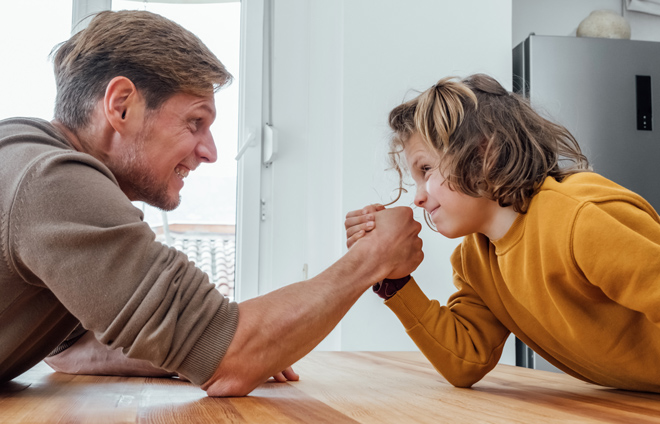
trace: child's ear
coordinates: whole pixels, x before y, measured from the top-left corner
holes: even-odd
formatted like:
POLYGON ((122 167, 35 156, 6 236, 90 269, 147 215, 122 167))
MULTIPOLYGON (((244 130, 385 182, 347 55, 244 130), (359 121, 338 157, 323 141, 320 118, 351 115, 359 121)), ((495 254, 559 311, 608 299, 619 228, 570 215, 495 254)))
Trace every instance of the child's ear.
POLYGON ((144 116, 144 102, 132 81, 125 77, 119 76, 114 78, 108 83, 103 101, 104 111, 106 118, 115 131, 122 134, 133 129, 137 118, 140 123, 142 122, 140 118, 144 116))

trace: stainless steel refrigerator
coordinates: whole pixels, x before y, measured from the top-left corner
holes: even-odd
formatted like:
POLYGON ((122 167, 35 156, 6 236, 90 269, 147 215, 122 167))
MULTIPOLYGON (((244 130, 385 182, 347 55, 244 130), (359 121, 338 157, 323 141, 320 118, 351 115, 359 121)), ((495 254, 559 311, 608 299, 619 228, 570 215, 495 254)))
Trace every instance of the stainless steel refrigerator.
MULTIPOLYGON (((596 172, 640 194, 660 212, 660 121, 654 120, 654 112, 660 116, 660 43, 656 42, 610 39, 549 36, 532 35, 513 49, 513 86, 515 91, 530 99, 532 106, 543 115, 567 127, 575 137, 596 172)), ((516 365, 542 369, 557 370, 520 342, 516 340, 516 365)))

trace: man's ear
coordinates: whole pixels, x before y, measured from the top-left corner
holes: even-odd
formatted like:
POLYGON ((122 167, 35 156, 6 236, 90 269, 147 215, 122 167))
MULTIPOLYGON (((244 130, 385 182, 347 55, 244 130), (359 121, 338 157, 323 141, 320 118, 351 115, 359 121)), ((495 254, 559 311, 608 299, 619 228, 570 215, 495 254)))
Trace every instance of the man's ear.
POLYGON ((141 125, 145 106, 143 98, 141 97, 132 81, 125 77, 119 76, 114 78, 108 83, 103 101, 104 111, 106 118, 115 131, 121 134, 134 128, 135 118, 139 118, 139 122, 141 125))

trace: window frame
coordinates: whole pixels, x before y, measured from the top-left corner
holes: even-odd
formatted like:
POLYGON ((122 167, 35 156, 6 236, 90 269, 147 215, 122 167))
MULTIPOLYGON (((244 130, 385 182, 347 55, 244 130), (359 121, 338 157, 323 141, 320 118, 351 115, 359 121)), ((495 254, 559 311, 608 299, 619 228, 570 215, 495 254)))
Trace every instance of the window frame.
POLYGON ((264 125, 264 34, 264 12, 265 0, 242 0, 241 13, 241 35, 239 81, 239 122, 238 135, 239 145, 238 150, 241 155, 237 159, 237 196, 235 278, 235 300, 242 301, 259 295, 260 246, 262 213, 261 208, 262 162, 262 129, 264 125))

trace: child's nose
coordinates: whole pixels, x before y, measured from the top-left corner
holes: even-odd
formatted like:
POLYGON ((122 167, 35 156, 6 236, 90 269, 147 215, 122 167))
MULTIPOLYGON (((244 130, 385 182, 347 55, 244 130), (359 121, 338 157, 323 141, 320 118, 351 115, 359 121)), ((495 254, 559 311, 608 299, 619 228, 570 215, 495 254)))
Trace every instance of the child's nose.
POLYGON ((418 188, 414 199, 414 204, 419 207, 423 207, 424 203, 426 202, 427 196, 425 190, 422 188, 418 188))

